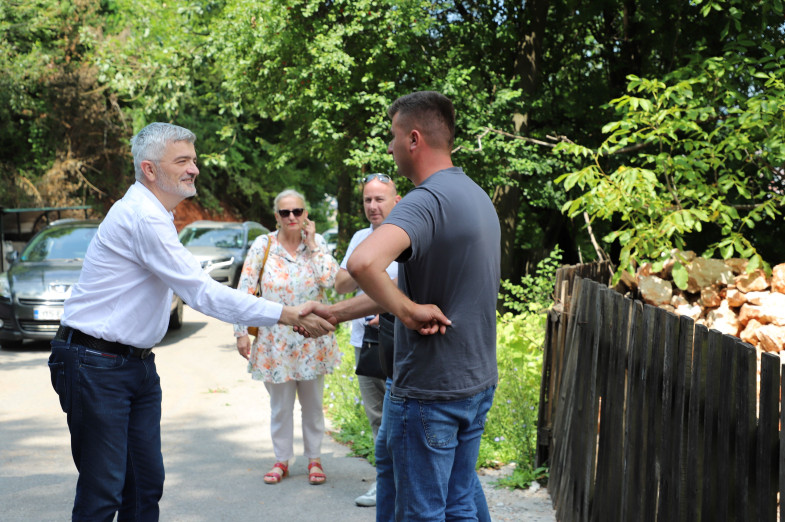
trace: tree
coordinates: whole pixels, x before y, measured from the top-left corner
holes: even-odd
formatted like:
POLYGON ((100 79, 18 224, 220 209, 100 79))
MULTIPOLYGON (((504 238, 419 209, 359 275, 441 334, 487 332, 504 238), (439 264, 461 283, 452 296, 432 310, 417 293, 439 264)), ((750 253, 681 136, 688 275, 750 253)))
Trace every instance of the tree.
MULTIPOLYGON (((783 14, 781 3, 759 4, 758 23, 746 21, 733 1, 721 8, 718 3, 706 3, 700 13, 708 18, 721 10, 730 17, 722 32, 729 41, 715 58, 692 54, 689 64, 657 79, 629 76, 628 93, 610 102, 620 118, 602 127, 607 137, 599 147, 591 148, 573 144, 562 144, 557 149, 591 159, 591 163, 560 178, 566 189, 581 188, 581 192, 563 207, 573 217, 586 212, 592 220, 614 224, 604 239, 607 245, 617 241, 621 248, 618 277, 622 270, 633 271, 636 264, 653 261, 657 270, 671 255, 671 249, 696 249, 708 257, 718 252, 724 259, 735 255, 750 259, 749 271, 766 264, 760 250, 762 246, 769 256, 783 255, 782 247, 767 239, 773 229, 781 229, 781 210, 785 204, 785 119, 785 56, 781 32, 774 21, 783 14)), ((686 283, 684 268, 678 262, 674 269, 675 282, 684 288, 686 283)))
MULTIPOLYGON (((625 93, 627 78, 659 79, 670 87, 690 77, 708 57, 723 56, 729 42, 750 40, 744 55, 751 60, 763 59, 765 44, 781 46, 781 6, 774 0, 741 3, 736 0, 685 3, 681 0, 607 0, 602 2, 467 0, 462 1, 388 0, 273 0, 263 3, 246 0, 70 0, 66 2, 39 0, 29 8, 20 2, 2 4, 1 59, 10 72, 3 80, 0 162, 6 171, 35 185, 60 157, 79 167, 60 194, 96 196, 107 202, 116 197, 130 180, 127 139, 149 121, 171 121, 196 130, 201 163, 199 202, 213 211, 228 205, 233 213, 271 225, 270 199, 288 185, 302 190, 320 214, 325 193, 338 196, 338 218, 344 245, 355 229, 364 225, 357 180, 363 173, 395 170, 386 150, 389 123, 384 112, 394 97, 416 90, 437 89, 454 99, 459 119, 454 158, 494 199, 503 229, 503 276, 515 282, 559 243, 569 264, 593 256, 579 212, 566 217, 560 210, 568 198, 555 178, 580 169, 581 156, 551 153, 556 143, 569 140, 597 152, 607 136, 600 129, 615 116, 609 100, 643 94, 625 93), (53 71, 72 79, 69 89, 55 87, 53 71)), ((601 234, 620 227, 620 213, 607 220, 595 219, 593 225, 601 234)), ((623 155, 602 156, 601 167, 611 173, 623 155)), ((613 241, 610 255, 619 257, 622 245, 613 241)), ((397 179, 406 193, 409 182, 397 179)))
POLYGON ((99 2, 90 0, 70 1, 37 0, 33 2, 7 2, 0 6, 0 65, 4 73, 0 78, 0 166, 7 181, 0 188, 0 204, 11 206, 81 203, 105 198, 122 176, 123 147, 119 140, 122 133, 121 123, 112 94, 105 91, 97 80, 96 70, 85 57, 85 50, 81 30, 99 20, 99 2))

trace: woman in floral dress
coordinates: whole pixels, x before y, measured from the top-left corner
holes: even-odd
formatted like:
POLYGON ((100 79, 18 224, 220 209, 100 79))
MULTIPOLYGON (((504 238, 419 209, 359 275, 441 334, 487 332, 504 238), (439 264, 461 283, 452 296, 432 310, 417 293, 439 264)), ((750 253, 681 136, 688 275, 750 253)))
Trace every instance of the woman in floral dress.
MULTIPOLYGON (((270 396, 271 414, 271 432, 276 462, 264 478, 265 483, 276 484, 288 475, 288 462, 293 456, 293 412, 295 396, 299 397, 302 413, 302 425, 305 456, 309 459, 308 470, 310 484, 322 484, 326 478, 320 462, 321 443, 324 431, 323 397, 324 375, 332 372, 340 363, 340 353, 333 333, 317 338, 305 338, 288 326, 260 327, 258 336, 251 342, 245 325, 235 325, 234 330, 239 353, 249 361, 248 370, 254 380, 263 380, 270 396)), ((324 301, 325 289, 333 286, 339 265, 328 252, 326 242, 315 230, 315 224, 309 220, 304 197, 295 190, 284 190, 274 199, 274 210, 278 229, 271 234, 259 236, 250 247, 237 288, 253 293, 262 272, 262 295, 267 299, 287 305, 299 304, 309 300, 324 301), (269 240, 270 248, 263 272, 262 265, 269 240)))

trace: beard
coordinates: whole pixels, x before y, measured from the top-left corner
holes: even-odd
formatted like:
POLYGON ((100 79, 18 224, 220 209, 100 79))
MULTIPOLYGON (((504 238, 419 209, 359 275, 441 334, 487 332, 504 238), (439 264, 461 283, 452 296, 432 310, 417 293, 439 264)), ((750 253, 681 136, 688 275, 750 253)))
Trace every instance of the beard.
POLYGON ((195 185, 184 185, 179 180, 175 181, 166 173, 161 169, 159 169, 159 174, 156 178, 155 185, 163 192, 179 196, 179 197, 186 198, 195 196, 197 192, 195 185))

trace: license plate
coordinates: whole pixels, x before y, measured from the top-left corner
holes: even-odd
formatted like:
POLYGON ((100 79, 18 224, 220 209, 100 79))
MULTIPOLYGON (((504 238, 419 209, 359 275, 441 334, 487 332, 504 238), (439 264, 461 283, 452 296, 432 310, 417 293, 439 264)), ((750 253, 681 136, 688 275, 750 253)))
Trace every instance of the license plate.
POLYGON ((50 320, 60 320, 63 314, 63 308, 45 307, 47 308, 34 308, 33 313, 35 320, 45 321, 50 320))

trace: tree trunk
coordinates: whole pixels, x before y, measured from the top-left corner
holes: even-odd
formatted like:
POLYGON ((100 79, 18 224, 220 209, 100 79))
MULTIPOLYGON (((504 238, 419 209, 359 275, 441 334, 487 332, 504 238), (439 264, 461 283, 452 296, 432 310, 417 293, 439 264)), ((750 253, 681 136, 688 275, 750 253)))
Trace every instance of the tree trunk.
MULTIPOLYGON (((518 52, 513 66, 521 80, 521 87, 528 96, 533 99, 540 83, 539 74, 545 28, 549 4, 546 0, 528 0, 523 11, 524 22, 517 46, 518 52)), ((500 219, 501 231, 501 278, 517 282, 521 274, 521 257, 516 246, 516 233, 521 207, 522 194, 519 183, 521 179, 521 173, 511 174, 510 184, 497 186, 492 199, 500 219)), ((520 128, 513 129, 523 135, 528 134, 528 115, 523 115, 520 128)))
MULTIPOLYGON (((496 187, 492 199, 494 205, 499 216, 501 229, 501 278, 516 281, 520 275, 517 266, 519 260, 516 254, 516 231, 521 202, 521 191, 517 183, 506 185, 500 185, 496 187)), ((521 175, 515 175, 517 179, 521 175)))

